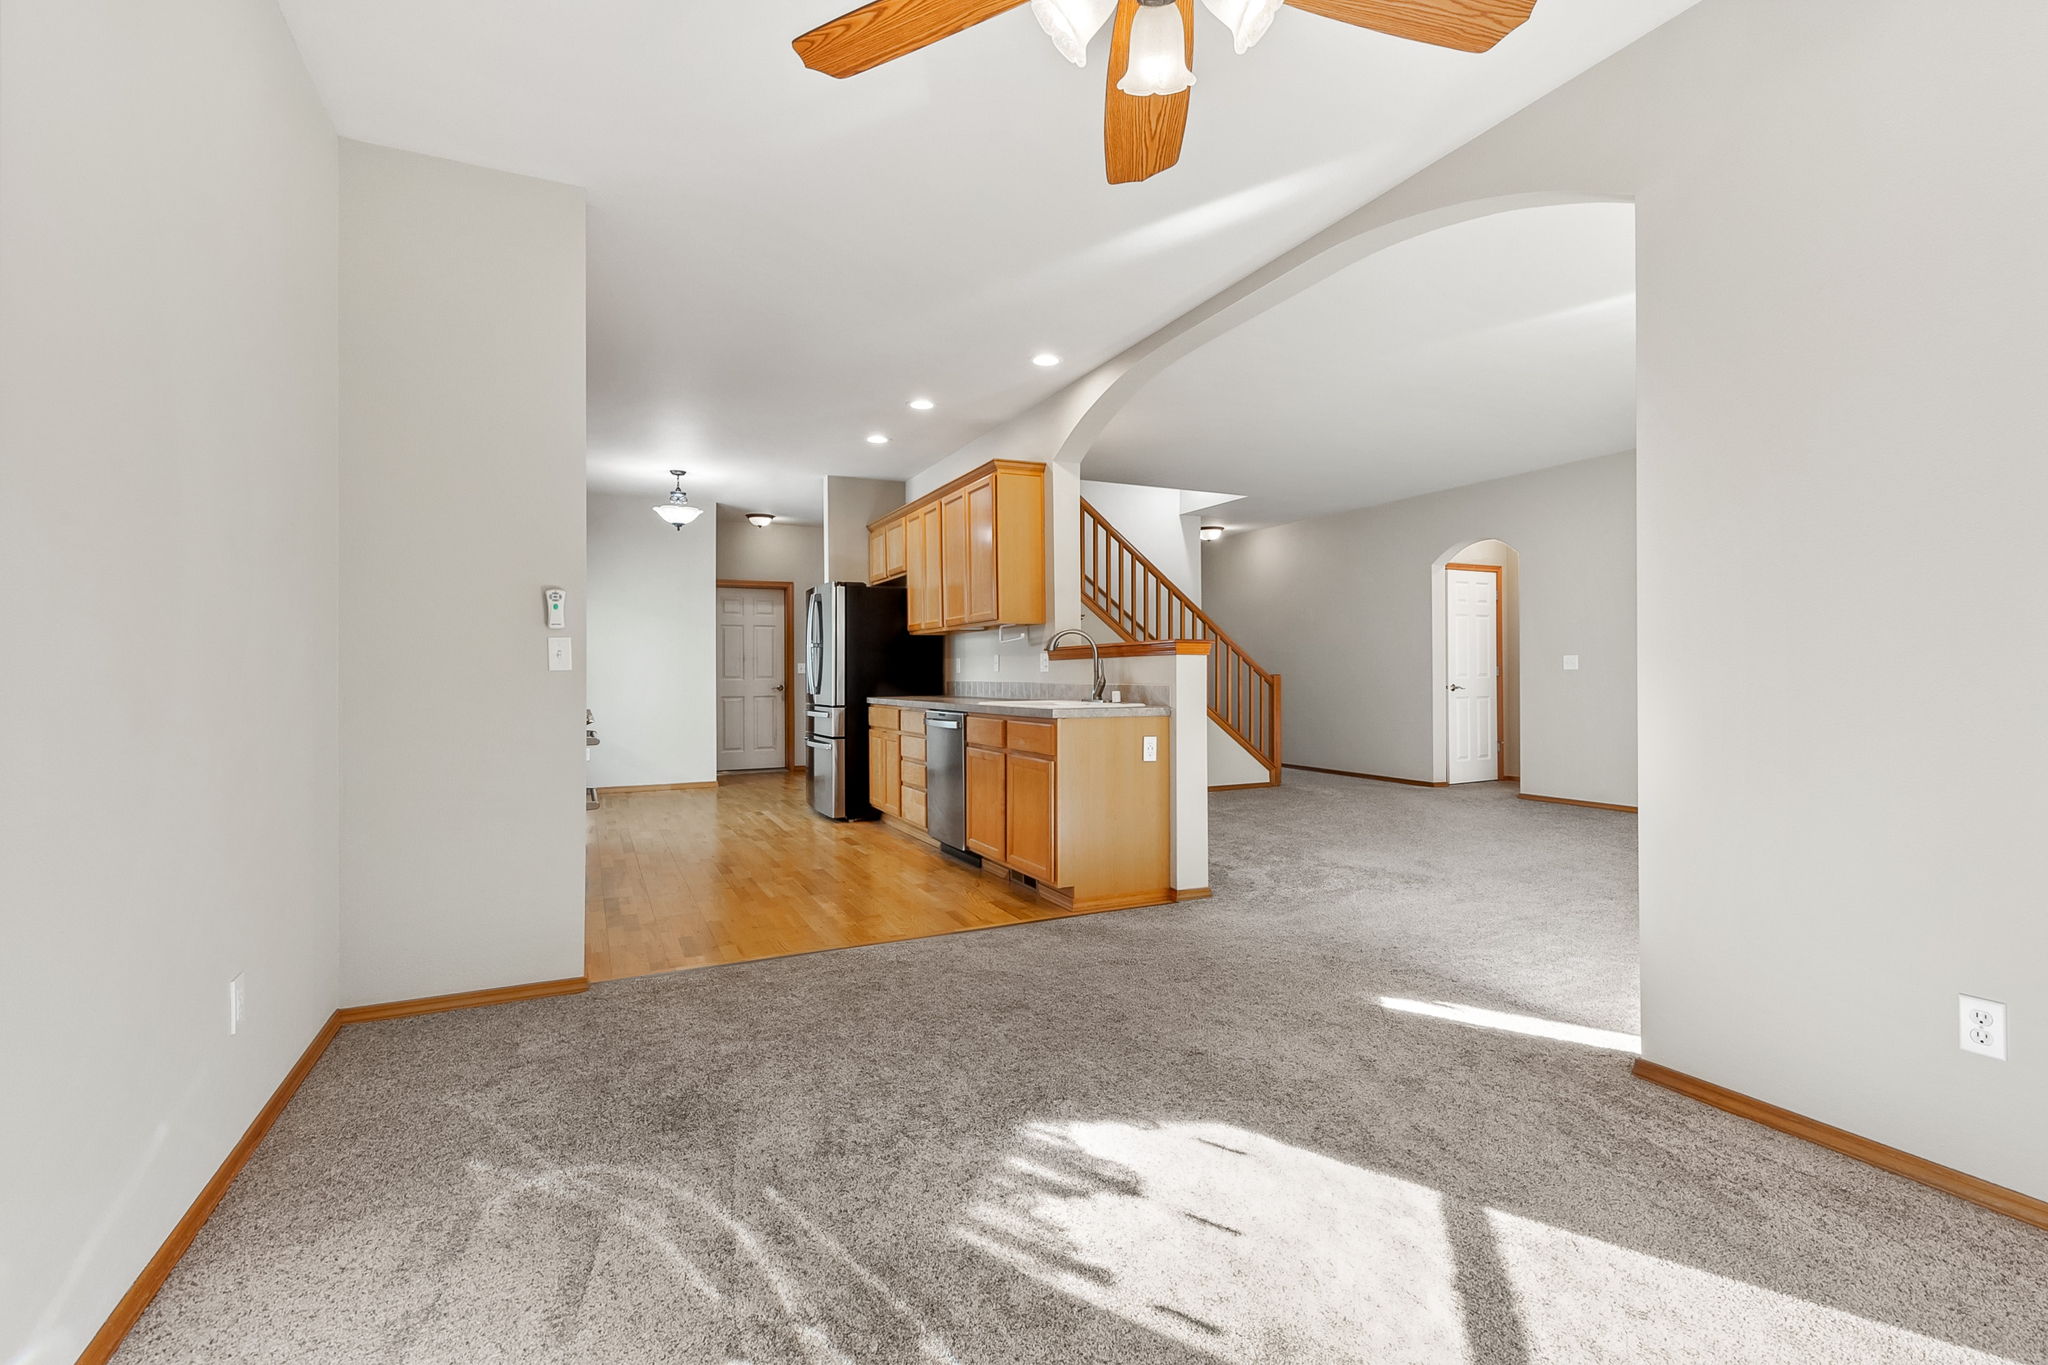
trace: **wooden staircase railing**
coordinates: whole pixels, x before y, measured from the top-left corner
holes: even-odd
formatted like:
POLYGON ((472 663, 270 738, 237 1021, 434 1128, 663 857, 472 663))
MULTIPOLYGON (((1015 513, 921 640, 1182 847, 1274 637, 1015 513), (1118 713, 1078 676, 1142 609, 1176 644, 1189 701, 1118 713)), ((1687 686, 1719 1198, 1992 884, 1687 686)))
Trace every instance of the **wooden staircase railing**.
POLYGON ((1083 605, 1127 641, 1138 643, 1168 640, 1205 640, 1213 642, 1209 658, 1208 705, 1210 717, 1267 769, 1270 784, 1279 784, 1282 765, 1282 677, 1261 667, 1206 614, 1085 500, 1081 501, 1083 605))

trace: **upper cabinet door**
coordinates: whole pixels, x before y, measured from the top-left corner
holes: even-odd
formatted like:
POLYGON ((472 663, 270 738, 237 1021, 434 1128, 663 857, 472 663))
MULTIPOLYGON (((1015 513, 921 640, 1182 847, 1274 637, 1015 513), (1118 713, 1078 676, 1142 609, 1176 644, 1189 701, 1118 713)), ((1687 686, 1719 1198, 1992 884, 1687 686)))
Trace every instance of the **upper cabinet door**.
MULTIPOLYGON (((937 632, 944 630, 943 589, 943 539, 940 504, 932 504, 923 509, 918 518, 922 526, 922 575, 924 588, 920 629, 937 632)), ((913 615, 920 609, 913 603, 913 615)))
POLYGON ((942 625, 949 629, 969 624, 969 586, 970 532, 968 499, 965 490, 947 496, 940 502, 942 539, 942 625))
POLYGON ((886 576, 886 537, 883 529, 878 527, 869 530, 868 579, 870 585, 884 580, 886 576))
POLYGON ((921 513, 911 513, 902 522, 906 575, 908 626, 913 631, 925 629, 927 621, 924 599, 926 588, 923 545, 924 533, 924 520, 921 513))
POLYGON ((999 621, 996 541, 996 487, 991 477, 965 488, 968 527, 967 594, 966 621, 972 625, 999 621))
POLYGON ((884 527, 885 548, 884 553, 885 571, 889 577, 899 577, 907 572, 906 519, 897 517, 884 527))

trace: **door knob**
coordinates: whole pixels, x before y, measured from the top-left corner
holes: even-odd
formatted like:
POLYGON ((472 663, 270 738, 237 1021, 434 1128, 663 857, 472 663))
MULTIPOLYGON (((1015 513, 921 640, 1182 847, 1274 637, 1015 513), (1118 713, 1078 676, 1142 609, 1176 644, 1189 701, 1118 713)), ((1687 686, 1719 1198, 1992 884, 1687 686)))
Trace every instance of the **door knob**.
POLYGON ((773 690, 777 692, 782 692, 786 689, 784 684, 775 684, 773 690))
POLYGON ((1449 686, 1449 690, 1454 691, 1452 692, 1463 690, 1461 686, 1452 682, 1449 686))

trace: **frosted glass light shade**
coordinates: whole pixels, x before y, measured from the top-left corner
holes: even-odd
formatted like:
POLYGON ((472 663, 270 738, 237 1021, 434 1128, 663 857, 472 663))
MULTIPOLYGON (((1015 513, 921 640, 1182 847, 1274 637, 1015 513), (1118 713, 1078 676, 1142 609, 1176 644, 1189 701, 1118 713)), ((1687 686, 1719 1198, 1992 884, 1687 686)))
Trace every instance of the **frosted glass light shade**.
POLYGON ((1076 65, 1086 67, 1086 46, 1114 12, 1117 0, 1032 0, 1032 12, 1042 28, 1051 38, 1061 55, 1076 65))
POLYGON ((1189 89, 1196 80, 1186 61, 1187 33, 1177 4, 1141 5, 1132 23, 1128 68, 1118 83, 1118 90, 1133 96, 1168 95, 1189 89))
POLYGON ((683 502, 673 502, 657 505, 653 508, 662 519, 679 529, 693 521, 702 514, 703 509, 683 502))
POLYGON ((1242 54, 1259 41, 1270 26, 1284 0, 1201 0, 1206 8, 1232 31, 1235 53, 1242 54))

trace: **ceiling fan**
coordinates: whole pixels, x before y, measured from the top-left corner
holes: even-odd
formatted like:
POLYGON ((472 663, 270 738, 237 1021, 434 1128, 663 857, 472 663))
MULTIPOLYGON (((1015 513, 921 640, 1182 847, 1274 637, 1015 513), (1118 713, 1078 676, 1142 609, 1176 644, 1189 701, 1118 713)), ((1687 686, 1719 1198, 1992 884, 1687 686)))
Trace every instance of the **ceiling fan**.
MULTIPOLYGON (((1177 163, 1184 134, 1193 75, 1194 0, 1028 0, 1040 24, 1066 58, 1085 66, 1087 44, 1113 16, 1105 122, 1106 167, 1110 184, 1145 180, 1177 163)), ((840 78, 858 74, 1025 4, 1027 0, 875 0, 795 38, 793 46, 806 67, 840 78)), ((1528 18, 1537 0, 1284 0, 1299 9, 1384 33, 1461 51, 1485 52, 1528 18)), ((1236 52, 1243 53, 1263 36, 1283 0, 1201 0, 1204 6, 1231 29, 1236 52)))

